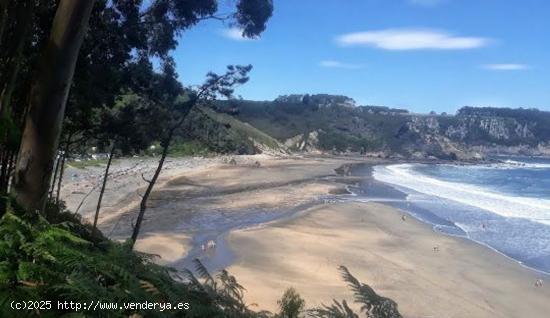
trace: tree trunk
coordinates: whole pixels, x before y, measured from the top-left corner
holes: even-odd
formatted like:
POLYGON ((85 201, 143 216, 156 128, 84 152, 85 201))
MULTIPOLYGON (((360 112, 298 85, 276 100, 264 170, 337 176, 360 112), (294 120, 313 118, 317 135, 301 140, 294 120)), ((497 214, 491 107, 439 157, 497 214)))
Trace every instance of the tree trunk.
POLYGON ((106 185, 111 164, 115 149, 115 142, 113 141, 110 152, 109 157, 105 171, 103 181, 98 200, 95 214, 94 219, 92 231, 92 234, 95 233, 97 227, 97 223, 101 206, 102 200, 106 185))
POLYGON ((9 193, 9 189, 11 176, 13 167, 13 163, 15 154, 15 151, 9 149, 2 152, 2 161, 0 171, 0 194, 3 195, 9 193))
POLYGON ((50 189, 49 192, 49 197, 50 199, 54 196, 53 195, 55 188, 57 177, 59 171, 61 160, 61 153, 59 153, 56 157, 57 160, 55 160, 55 167, 53 176, 50 189))
POLYGON ((14 166, 15 161, 16 151, 13 151, 10 156, 10 158, 8 166, 8 170, 7 187, 7 192, 9 193, 12 180, 13 176, 13 172, 14 166))
POLYGON ((60 158, 58 159, 62 162, 60 162, 60 167, 59 176, 57 184, 57 189, 55 203, 59 203, 61 187, 64 173, 65 161, 67 157, 68 153, 69 145, 68 143, 64 150, 62 153, 60 158))
POLYGON ((144 216, 147 206, 147 201, 149 196, 152 191, 155 184, 162 170, 164 162, 167 156, 169 146, 173 137, 174 132, 177 126, 171 129, 167 137, 164 142, 162 142, 163 149, 162 154, 155 172, 152 178, 148 183, 148 186, 142 198, 140 205, 140 209, 136 223, 134 227, 131 239, 131 247, 133 247, 138 237, 144 216))
POLYGON ((4 149, 4 150, 0 152, 0 195, 4 195, 7 194, 7 190, 9 176, 8 167, 10 156, 10 152, 8 149, 4 149))
POLYGON ((30 211, 43 210, 47 198, 49 186, 68 95, 78 55, 88 24, 94 0, 61 0, 56 11, 47 45, 40 59, 38 70, 31 91, 29 109, 26 119, 18 158, 16 166, 14 187, 16 201, 23 207, 30 211))

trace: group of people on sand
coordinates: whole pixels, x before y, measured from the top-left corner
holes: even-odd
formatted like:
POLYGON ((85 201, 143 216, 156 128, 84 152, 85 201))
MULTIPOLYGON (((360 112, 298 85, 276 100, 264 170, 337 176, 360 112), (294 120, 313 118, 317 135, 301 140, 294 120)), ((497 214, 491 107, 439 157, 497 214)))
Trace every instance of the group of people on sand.
POLYGON ((215 241, 211 240, 209 240, 206 244, 202 244, 201 246, 201 250, 204 252, 208 250, 212 249, 216 247, 216 245, 215 241))

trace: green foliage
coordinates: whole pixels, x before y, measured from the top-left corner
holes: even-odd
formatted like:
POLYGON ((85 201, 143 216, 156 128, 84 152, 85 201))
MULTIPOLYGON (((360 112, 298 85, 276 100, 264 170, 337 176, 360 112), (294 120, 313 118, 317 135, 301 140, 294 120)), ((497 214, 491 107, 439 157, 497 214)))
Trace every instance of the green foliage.
MULTIPOLYGON (((379 295, 369 286, 360 282, 353 276, 345 266, 340 266, 339 269, 343 278, 348 284, 350 288, 354 293, 355 303, 359 304, 361 312, 365 314, 367 318, 402 318, 397 308, 397 303, 390 299, 379 295)), ((324 305, 320 308, 314 309, 309 312, 309 316, 317 318, 359 318, 359 315, 354 312, 344 299, 341 303, 334 299, 332 305, 324 305)))
POLYGON ((421 152, 428 156, 433 156, 443 159, 451 159, 455 157, 434 140, 440 137, 461 146, 490 145, 500 145, 504 146, 523 145, 536 146, 539 142, 550 142, 550 113, 531 109, 508 109, 463 107, 456 116, 440 115, 423 116, 409 113, 405 110, 379 106, 351 106, 353 101, 344 96, 321 95, 294 95, 282 96, 273 101, 256 101, 236 100, 225 102, 218 102, 217 107, 220 112, 225 112, 281 141, 315 131, 319 133, 319 149, 327 151, 350 152, 377 151, 408 156, 413 152, 421 152), (494 125, 490 122, 498 123, 497 131, 507 131, 507 136, 502 138, 493 136, 490 131, 494 125), (423 121, 433 119, 439 128, 431 128, 423 121), (523 136, 524 128, 528 129, 528 133, 523 136), (418 120, 418 125, 413 123, 418 120))
MULTIPOLYGON (((57 301, 89 302, 93 300, 104 302, 187 302, 191 304, 190 309, 186 311, 167 311, 131 309, 116 311, 80 312, 87 316, 108 317, 127 317, 134 314, 150 317, 225 317, 224 308, 218 307, 214 301, 205 293, 173 279, 175 272, 170 269, 154 264, 152 256, 132 251, 127 244, 112 242, 100 236, 91 238, 89 234, 83 235, 82 229, 90 229, 80 223, 77 217, 62 209, 57 215, 53 204, 45 216, 14 211, 9 205, 0 222, 0 317, 10 317, 17 315, 55 317, 74 315, 76 312, 57 310, 57 301), (50 310, 37 310, 17 313, 11 310, 8 303, 15 300, 52 300, 56 305, 50 310)), ((224 286, 234 282, 224 276, 224 286)))
POLYGON ((280 310, 276 318, 299 318, 304 310, 305 302, 300 296, 294 288, 288 288, 284 293, 282 297, 278 302, 280 310))
POLYGON ((182 155, 204 155, 208 153, 254 154, 262 152, 260 148, 278 151, 282 148, 278 141, 252 126, 241 121, 227 114, 216 112, 209 108, 205 107, 201 107, 191 111, 171 149, 171 154, 182 155))
POLYGON ((175 140, 171 146, 169 152, 173 156, 207 156, 210 152, 208 146, 196 140, 185 141, 175 140))
POLYGON ((362 153, 366 151, 380 149, 383 144, 382 140, 378 139, 373 139, 365 136, 342 133, 335 130, 331 130, 327 131, 320 131, 318 138, 319 140, 318 145, 320 149, 329 150, 334 150, 341 152, 349 151, 362 153))
MULTIPOLYGON (((274 315, 266 311, 254 312, 244 301, 244 287, 239 284, 234 276, 223 270, 213 276, 200 261, 195 260, 195 271, 185 270, 182 278, 176 271, 153 263, 154 256, 133 251, 128 243, 118 243, 110 241, 97 232, 91 233, 91 225, 81 224, 79 216, 68 211, 61 205, 49 203, 43 215, 23 212, 9 197, 1 197, 3 215, 0 219, 0 317, 24 316, 59 317, 126 317, 139 314, 143 317, 282 318, 299 318, 304 312, 305 302, 293 288, 286 290, 278 304, 280 308, 279 314, 274 315), (142 302, 173 303, 186 302, 190 304, 189 310, 170 310, 164 311, 139 309, 80 311, 58 309, 57 302, 88 302, 93 301, 107 303, 142 302), (9 305, 10 301, 51 300, 55 305, 49 310, 12 311, 9 305)), ((397 310, 397 304, 390 299, 377 295, 369 286, 362 284, 344 267, 339 268, 355 295, 356 302, 362 305, 361 310, 370 318, 401 318, 397 310)), ((307 311, 311 317, 357 317, 345 302, 334 301, 333 305, 307 311)))
POLYGON ((349 306, 345 300, 341 302, 333 299, 333 303, 329 306, 330 305, 324 305, 320 308, 314 309, 309 311, 309 316, 315 318, 359 318, 359 315, 354 312, 349 306))
POLYGON ((234 276, 231 275, 225 270, 220 271, 216 277, 212 276, 206 267, 197 259, 194 259, 195 271, 198 276, 198 279, 191 270, 185 270, 185 274, 192 290, 208 295, 212 300, 214 305, 224 310, 225 317, 230 318, 246 318, 261 317, 268 314, 267 312, 257 313, 249 309, 244 300, 244 287, 239 284, 234 276))
POLYGON ((125 154, 137 153, 146 148, 152 142, 151 138, 153 134, 150 131, 153 127, 146 115, 148 103, 144 99, 137 95, 133 94, 118 95, 115 105, 111 108, 101 109, 98 113, 99 120, 94 130, 95 137, 98 141, 98 146, 104 148, 110 148, 109 145, 114 143, 116 148, 125 154))
MULTIPOLYGON (((402 145, 408 143, 410 139, 397 137, 399 129, 404 125, 410 117, 403 115, 388 115, 380 109, 372 110, 372 107, 352 107, 343 105, 351 102, 342 96, 315 95, 299 102, 292 96, 282 97, 273 102, 236 101, 217 103, 221 111, 231 111, 240 120, 249 124, 271 136, 281 141, 313 131, 319 131, 319 149, 329 151, 351 151, 355 152, 372 151, 378 151, 388 149, 400 149, 402 145), (319 105, 319 98, 324 103, 319 105)), ((402 110, 388 109, 386 111, 397 114, 403 114, 402 110)))

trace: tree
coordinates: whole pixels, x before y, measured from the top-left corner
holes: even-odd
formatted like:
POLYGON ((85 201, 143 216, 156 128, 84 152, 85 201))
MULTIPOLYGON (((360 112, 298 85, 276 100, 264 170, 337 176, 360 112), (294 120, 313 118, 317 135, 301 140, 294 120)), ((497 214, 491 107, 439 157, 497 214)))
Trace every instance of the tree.
MULTIPOLYGON (((16 156, 18 152, 21 135, 20 128, 28 94, 25 88, 30 79, 29 65, 35 61, 38 46, 43 44, 42 33, 38 31, 38 26, 42 24, 45 19, 39 18, 38 14, 48 11, 50 1, 15 0, 11 1, 1 0, 0 5, 0 129, 0 193, 6 195, 15 164, 16 156)), ((49 24, 51 25, 51 18, 49 24)))
MULTIPOLYGON (((91 13, 94 0, 61 0, 57 8, 48 42, 41 57, 30 92, 29 110, 25 119, 23 135, 17 160, 14 187, 16 200, 25 208, 33 210, 42 210, 47 196, 67 99, 79 51, 91 13)), ((225 21, 229 20, 242 29, 245 36, 256 36, 265 29, 266 23, 272 13, 273 5, 271 0, 238 0, 235 13, 216 16, 217 0, 194 0, 186 1, 164 0, 155 0, 144 6, 141 1, 129 0, 96 0, 105 8, 100 13, 114 18, 125 32, 119 34, 123 39, 126 61, 147 58, 154 56, 162 60, 168 58, 168 52, 176 46, 175 36, 180 32, 189 28, 202 20, 211 18, 225 21)), ((119 63, 108 65, 112 67, 121 67, 119 63)), ((106 38, 112 38, 113 31, 109 29, 110 33, 106 38)))
POLYGON ((304 310, 305 302, 300 296, 294 288, 288 288, 284 293, 282 297, 278 302, 280 310, 279 315, 278 313, 277 318, 299 318, 304 310))
POLYGON ((190 89, 184 90, 177 80, 172 63, 165 63, 163 73, 156 76, 156 81, 160 84, 153 86, 159 89, 152 90, 148 96, 151 107, 150 119, 155 117, 155 121, 164 123, 162 127, 158 127, 157 132, 162 150, 161 156, 154 174, 150 180, 143 178, 148 184, 140 204, 140 208, 131 238, 131 245, 134 245, 138 237, 147 207, 147 201, 162 170, 171 143, 177 129, 181 127, 190 111, 197 105, 205 104, 221 96, 228 98, 232 97, 234 87, 246 83, 252 66, 228 66, 225 75, 218 75, 212 72, 207 74, 207 81, 197 89, 190 89))
POLYGON ((93 224, 92 231, 96 230, 103 197, 105 190, 113 157, 114 157, 116 150, 120 150, 123 154, 128 154, 138 152, 146 148, 151 141, 148 136, 154 135, 149 130, 155 131, 156 127, 151 126, 148 118, 143 114, 144 110, 144 103, 141 97, 134 94, 120 96, 116 104, 113 108, 104 109, 100 116, 98 128, 95 134, 98 138, 100 147, 109 149, 108 159, 104 173, 96 208, 93 224))
POLYGON ((79 50, 87 27, 93 4, 93 0, 61 0, 54 19, 49 41, 41 58, 39 68, 30 95, 30 102, 15 172, 15 182, 14 186, 16 200, 20 205, 30 211, 43 210, 46 201, 51 174, 61 128, 65 106, 73 76, 79 50))

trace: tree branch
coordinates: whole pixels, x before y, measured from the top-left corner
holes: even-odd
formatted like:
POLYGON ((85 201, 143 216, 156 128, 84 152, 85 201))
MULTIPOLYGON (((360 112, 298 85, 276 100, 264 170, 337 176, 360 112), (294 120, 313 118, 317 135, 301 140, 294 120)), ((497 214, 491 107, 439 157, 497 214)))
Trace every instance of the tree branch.
POLYGON ((142 174, 141 172, 141 176, 144 181, 148 183, 151 183, 151 180, 146 179, 143 172, 142 174))

